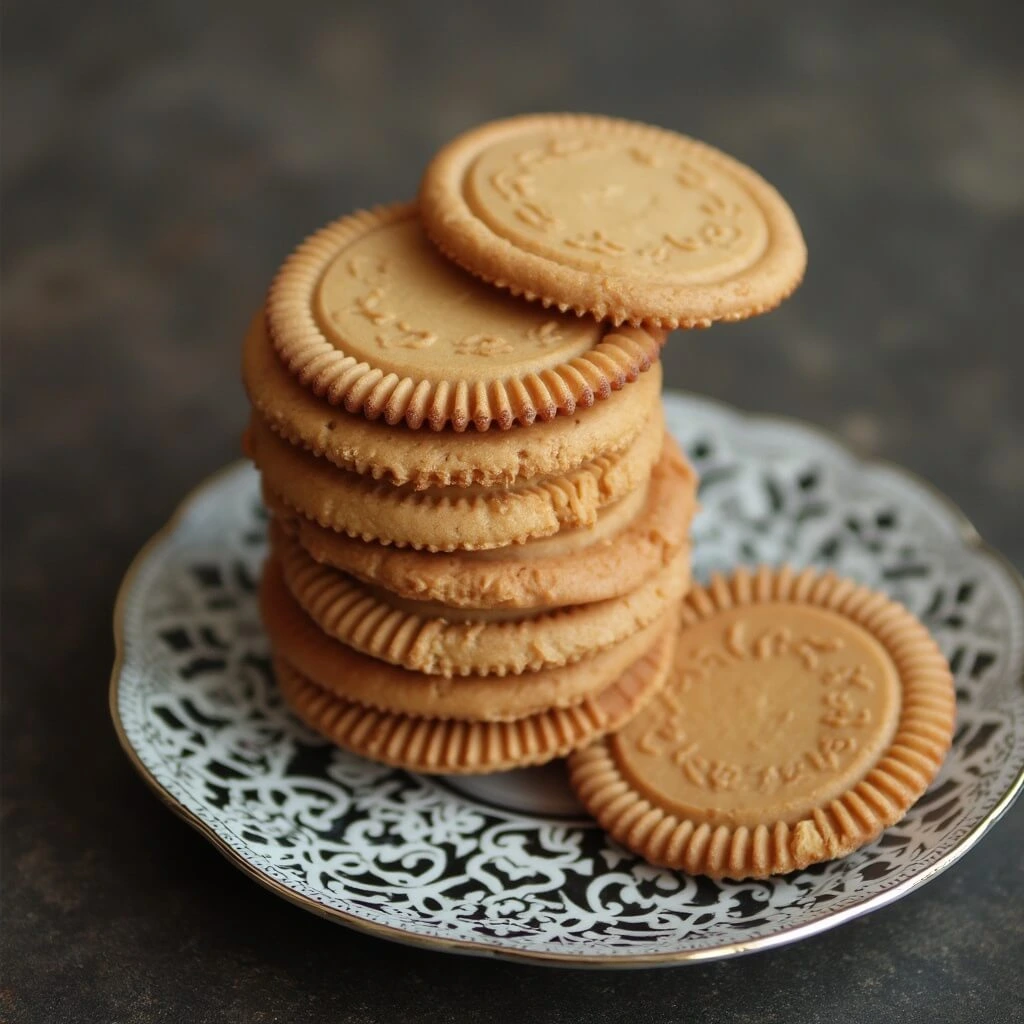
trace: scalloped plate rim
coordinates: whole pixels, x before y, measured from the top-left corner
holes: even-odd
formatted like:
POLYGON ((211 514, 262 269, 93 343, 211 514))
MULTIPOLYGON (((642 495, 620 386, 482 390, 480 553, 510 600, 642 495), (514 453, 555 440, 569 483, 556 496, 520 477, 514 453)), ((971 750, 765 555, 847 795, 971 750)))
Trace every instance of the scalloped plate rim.
MULTIPOLYGON (((268 891, 305 910, 365 934, 417 948, 547 966, 586 969, 619 969, 664 967, 719 960, 787 945, 826 931, 892 903, 937 877, 966 855, 1006 813, 1024 788, 1024 768, 1019 772, 995 806, 948 853, 920 873, 840 911, 754 939, 720 944, 706 949, 644 954, 596 955, 532 951, 465 940, 425 936, 366 920, 302 895, 259 869, 231 846, 205 820, 170 793, 149 770, 127 736, 119 714, 119 686, 126 657, 124 614, 140 571, 156 550, 169 540, 204 495, 249 463, 240 458, 205 477, 182 498, 165 524, 139 549, 119 585, 113 615, 115 654, 108 690, 108 704, 117 739, 136 772, 165 805, 209 841, 229 862, 268 891)), ((769 424, 812 437, 817 445, 851 465, 899 479, 902 485, 910 485, 924 503, 937 502, 950 519, 953 534, 964 546, 993 560, 1024 603, 1024 579, 1007 557, 984 540, 967 515, 943 492, 919 475, 888 460, 862 456, 826 429, 790 416, 743 411, 716 399, 676 389, 664 389, 663 397, 703 406, 717 418, 769 424)))

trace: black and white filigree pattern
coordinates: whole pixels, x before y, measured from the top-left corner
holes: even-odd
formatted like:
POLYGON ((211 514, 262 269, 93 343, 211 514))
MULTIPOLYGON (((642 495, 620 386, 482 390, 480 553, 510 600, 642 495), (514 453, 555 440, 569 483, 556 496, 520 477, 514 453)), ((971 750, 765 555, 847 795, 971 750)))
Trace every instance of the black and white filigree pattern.
POLYGON ((909 606, 932 629, 957 674, 958 720, 954 749, 934 786, 897 827, 849 858, 765 882, 718 883, 652 867, 612 843, 580 813, 561 775, 561 765, 478 779, 430 779, 381 766, 331 748, 282 709, 272 682, 253 595, 266 540, 256 475, 247 465, 232 468, 204 487, 133 573, 122 607, 123 659, 115 703, 123 735, 145 773, 257 874, 298 900, 336 913, 344 920, 401 936, 508 954, 618 963, 729 954, 806 935, 894 898, 955 860, 1007 806, 1024 770, 1024 603, 1018 581, 998 558, 970 540, 966 526, 942 499, 898 470, 860 462, 840 446, 799 425, 747 417, 694 397, 668 395, 668 424, 688 450, 702 478, 702 510, 694 526, 696 575, 757 562, 825 565, 886 591, 909 606))

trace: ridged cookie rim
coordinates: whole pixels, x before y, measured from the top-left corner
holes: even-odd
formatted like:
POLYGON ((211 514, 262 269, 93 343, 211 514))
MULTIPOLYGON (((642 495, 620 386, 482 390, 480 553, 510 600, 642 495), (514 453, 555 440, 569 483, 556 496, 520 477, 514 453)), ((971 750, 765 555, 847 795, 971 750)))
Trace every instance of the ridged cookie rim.
MULTIPOLYGON (((417 589, 415 583, 436 557, 434 553, 381 545, 369 549, 367 543, 326 528, 292 511, 264 487, 264 500, 275 514, 281 513, 292 521, 284 526, 297 531, 300 543, 319 561, 407 599, 440 601, 459 609, 489 607, 532 609, 542 605, 582 604, 618 597, 634 589, 650 572, 657 571, 681 546, 689 544, 689 526, 697 510, 697 475, 673 438, 667 435, 660 458, 654 466, 645 500, 634 519, 602 544, 601 557, 608 550, 636 552, 640 548, 646 556, 626 558, 626 571, 605 571, 603 576, 596 574, 594 552, 588 548, 547 558, 537 557, 519 563, 520 571, 510 566, 499 572, 502 561, 474 561, 473 553, 452 552, 444 558, 448 585, 417 589), (671 501, 677 470, 679 488, 686 491, 685 504, 671 501), (370 551, 378 558, 370 573, 368 563, 357 560, 370 551), (357 561, 340 559, 338 549, 349 551, 357 561), (682 515, 669 515, 669 510, 681 504, 682 515)), ((514 559, 516 550, 510 549, 509 558, 514 559)))
POLYGON ((951 745, 955 719, 955 690, 950 668, 930 632, 903 606, 883 594, 826 571, 760 568, 754 571, 739 569, 729 578, 715 575, 706 586, 692 588, 682 603, 680 636, 686 627, 732 607, 780 601, 821 608, 845 616, 875 637, 891 657, 901 680, 901 705, 893 739, 860 781, 801 821, 751 827, 698 823, 663 810, 633 788, 618 765, 606 740, 574 753, 568 763, 570 784, 587 810, 615 840, 655 864, 720 879, 765 878, 849 854, 874 839, 906 814, 935 778, 951 745))
POLYGON ((600 602, 561 608, 513 620, 457 622, 427 617, 395 607, 352 576, 318 562, 276 524, 271 529, 271 543, 290 593, 309 618, 328 636, 372 658, 416 672, 444 678, 475 676, 516 677, 544 669, 564 667, 607 649, 660 618, 682 596, 690 582, 689 550, 681 549, 665 567, 630 594, 600 602))
POLYGON ((481 433, 494 426, 504 429, 573 414, 577 408, 587 408, 633 381, 658 359, 665 335, 636 327, 626 332, 611 327, 594 347, 577 357, 537 373, 496 377, 487 382, 471 382, 455 377, 450 381, 435 382, 413 375, 401 377, 345 353, 324 336, 313 314, 313 294, 322 274, 339 250, 374 229, 420 216, 416 202, 381 205, 343 216, 308 236, 286 259, 272 281, 266 300, 266 323, 273 345, 289 371, 317 397, 373 420, 382 417, 390 426, 403 422, 414 430, 426 425, 438 432, 448 424, 458 433, 472 425, 481 433))
POLYGON ((432 159, 423 177, 418 195, 421 217, 429 236, 446 257, 481 279, 516 296, 580 316, 589 315, 611 324, 656 327, 664 330, 706 328, 717 322, 735 322, 771 311, 788 298, 801 284, 806 268, 806 245, 795 216, 782 194, 753 169, 715 147, 677 132, 635 121, 604 116, 563 112, 521 115, 472 128, 444 146, 432 159), (754 266, 715 286, 641 286, 631 279, 616 298, 609 274, 581 270, 521 249, 495 232, 474 214, 463 197, 462 182, 466 169, 488 144, 522 129, 592 128, 608 135, 684 145, 728 169, 752 195, 769 225, 769 247, 754 266), (759 278, 764 284, 759 290, 752 288, 759 278), (731 298, 723 293, 732 288, 731 298))
POLYGON ((343 470, 280 437, 254 412, 245 447, 274 495, 291 509, 323 526, 362 540, 429 551, 484 550, 502 547, 553 534, 568 526, 588 526, 601 508, 643 484, 657 461, 666 435, 660 401, 636 439, 626 448, 611 455, 598 457, 567 474, 462 496, 457 488, 440 489, 445 493, 409 490, 404 492, 390 484, 343 470), (291 493, 269 478, 281 469, 281 461, 298 460, 301 472, 291 474, 291 493), (450 531, 457 510, 461 510, 460 535, 454 539, 441 535, 450 531), (521 523, 514 523, 509 510, 513 503, 522 509, 521 523), (304 498, 296 498, 296 480, 304 490, 304 498), (348 487, 348 501, 339 506, 339 499, 348 487), (315 481, 323 472, 333 476, 330 480, 315 481), (322 489, 317 501, 308 489, 322 489), (268 473, 272 459, 275 469, 268 473))
POLYGON ((620 728, 656 694, 669 674, 674 646, 674 631, 669 628, 650 650, 609 686, 570 708, 553 709, 510 722, 483 722, 418 718, 378 711, 337 697, 308 680, 283 658, 272 659, 279 690, 287 706, 307 726, 336 745, 359 755, 403 769, 428 774, 482 774, 547 763, 610 731, 620 728), (473 746, 481 756, 473 758, 473 746))
POLYGON ((506 486, 518 479, 561 474, 599 454, 622 449, 638 434, 649 414, 649 405, 659 397, 662 379, 661 363, 656 362, 627 389, 621 389, 590 408, 527 427, 515 426, 508 430, 469 431, 424 439, 423 431, 411 431, 403 424, 391 426, 325 403, 300 384, 281 361, 270 339, 262 312, 252 319, 243 344, 242 379, 251 404, 277 434, 344 469, 401 486, 410 483, 418 489, 441 486, 506 486), (263 376, 267 364, 272 364, 269 383, 263 376))
POLYGON ((514 721, 552 708, 569 708, 612 683, 666 631, 674 631, 678 609, 672 609, 621 643, 571 665, 529 673, 509 679, 495 676, 445 678, 421 674, 367 656, 325 634, 303 611, 286 586, 278 559, 268 558, 258 588, 259 613, 273 649, 313 683, 344 700, 389 713, 428 719, 464 721, 514 721))

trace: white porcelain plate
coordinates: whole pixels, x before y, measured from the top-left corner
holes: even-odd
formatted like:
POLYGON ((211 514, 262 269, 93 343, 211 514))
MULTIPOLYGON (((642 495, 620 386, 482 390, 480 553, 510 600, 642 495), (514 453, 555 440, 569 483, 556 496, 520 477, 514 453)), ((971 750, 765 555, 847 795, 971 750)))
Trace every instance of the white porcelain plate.
POLYGON ((1024 780, 1024 590, 1014 570, 981 542, 964 518, 941 496, 897 469, 862 461, 805 425, 743 415, 701 398, 668 393, 667 420, 701 473, 701 512, 694 526, 696 576, 760 562, 825 565, 884 591, 909 606, 936 635, 957 676, 958 720, 953 749, 936 783, 899 825, 847 859, 763 882, 717 883, 650 866, 612 843, 582 815, 564 780, 563 765, 470 779, 422 777, 369 762, 328 746, 285 711, 272 683, 253 591, 266 544, 256 473, 247 465, 232 466, 197 490, 174 520, 140 555, 121 588, 115 624, 119 652, 110 695, 115 725, 131 761, 165 800, 257 881, 306 908, 381 936, 449 950, 575 965, 634 966, 718 958, 801 939, 894 900, 957 861, 1005 811, 1024 780))

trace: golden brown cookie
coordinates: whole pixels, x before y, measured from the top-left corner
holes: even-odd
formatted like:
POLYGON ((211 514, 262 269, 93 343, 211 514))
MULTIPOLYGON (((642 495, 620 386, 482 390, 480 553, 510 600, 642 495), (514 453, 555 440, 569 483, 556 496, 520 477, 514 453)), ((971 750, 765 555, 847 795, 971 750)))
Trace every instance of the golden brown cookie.
POLYGON ((420 189, 421 216, 428 234, 451 259, 485 280, 549 307, 585 313, 616 323, 655 324, 663 328, 704 327, 718 320, 739 320, 774 308, 799 285, 806 265, 806 248, 794 214, 776 190, 749 168, 709 146, 673 132, 612 118, 567 114, 548 114, 517 117, 484 125, 462 135, 443 148, 429 165, 420 189))
POLYGON ((901 818, 933 780, 950 745, 955 717, 955 694, 950 669, 929 632, 904 608, 883 595, 833 575, 763 569, 693 589, 683 601, 682 625, 672 675, 660 698, 614 736, 575 754, 569 764, 571 782, 582 802, 614 839, 654 863, 712 877, 766 877, 844 855, 870 841, 901 818))
POLYGON ((564 474, 595 458, 618 451, 633 441, 649 418, 652 405, 658 401, 662 377, 660 364, 656 363, 631 386, 617 391, 591 408, 530 426, 501 430, 432 433, 379 423, 330 405, 302 387, 277 356, 267 335, 263 314, 255 316, 245 340, 243 355, 243 380, 253 406, 278 434, 347 470, 399 485, 410 484, 419 489, 435 486, 508 486, 517 480, 564 474))
MULTIPOLYGON (((309 553, 318 561, 350 573, 368 583, 383 586, 381 579, 394 579, 395 586, 384 587, 409 600, 445 600, 432 592, 436 585, 419 577, 440 574, 447 580, 463 567, 500 562, 510 566, 519 563, 510 561, 517 555, 532 562, 549 554, 557 555, 578 552, 612 537, 626 528, 648 504, 649 486, 642 485, 628 495, 600 509, 593 525, 562 530, 552 536, 502 548, 468 552, 434 553, 383 545, 354 539, 304 518, 275 496, 266 486, 262 487, 264 504, 287 533, 297 537, 309 553), (392 566, 391 557, 399 559, 410 556, 398 569, 392 566), (350 566, 366 567, 366 574, 354 571, 350 566)), ((486 600, 475 603, 455 600, 444 602, 455 607, 495 607, 486 600)), ((461 581, 452 579, 456 594, 463 593, 465 588, 461 581)), ((556 603, 546 598, 534 603, 533 607, 546 606, 556 603)))
POLYGON ((479 774, 546 763, 618 727, 639 711, 663 683, 670 666, 675 637, 674 630, 668 628, 651 650, 630 666, 616 681, 571 707, 551 709, 508 722, 491 722, 429 719, 374 710, 339 697, 313 683, 281 657, 275 658, 274 666, 279 688, 287 704, 304 723, 340 747, 375 760, 422 773, 479 774))
POLYGON ((527 306, 480 284, 441 257, 424 235, 414 205, 400 204, 344 217, 310 237, 283 264, 268 293, 266 316, 273 344, 290 371, 317 396, 351 411, 418 429, 424 422, 438 431, 448 423, 458 432, 473 424, 480 430, 551 419, 590 405, 633 380, 656 360, 665 335, 654 329, 616 329, 527 306))
POLYGON ((599 510, 644 485, 660 453, 664 437, 663 415, 659 402, 635 441, 615 455, 601 456, 563 476, 520 481, 508 489, 434 488, 416 491, 411 485, 400 487, 339 469, 323 458, 318 458, 278 437, 259 416, 252 417, 245 448, 263 475, 265 485, 288 506, 323 526, 366 540, 433 551, 470 550, 494 548, 556 533, 561 528, 593 524, 599 510))
POLYGON ((570 664, 620 642, 659 619, 677 602, 689 585, 689 550, 681 548, 666 566, 631 593, 610 600, 566 608, 545 609, 524 616, 522 612, 490 609, 458 610, 433 602, 407 601, 314 560, 297 541, 278 528, 272 531, 272 547, 280 562, 287 587, 303 610, 327 635, 373 658, 430 675, 453 676, 517 675, 570 664))
POLYGON ((661 456, 653 469, 649 485, 600 510, 595 526, 563 530, 550 537, 488 551, 439 554, 358 541, 293 513, 264 488, 265 499, 272 512, 314 558, 410 600, 437 601, 455 608, 497 608, 526 609, 587 603, 615 598, 634 590, 663 567, 688 543, 689 526, 696 508, 696 476, 673 439, 667 435, 661 456))
POLYGON ((447 679, 412 671, 370 658, 327 636, 304 614, 285 585, 279 564, 273 558, 267 565, 260 587, 261 614, 275 652, 313 683, 338 698, 382 711, 425 718, 470 721, 513 721, 551 709, 572 707, 609 686, 648 651, 669 628, 674 634, 677 608, 617 645, 574 664, 505 678, 475 676, 447 679))

